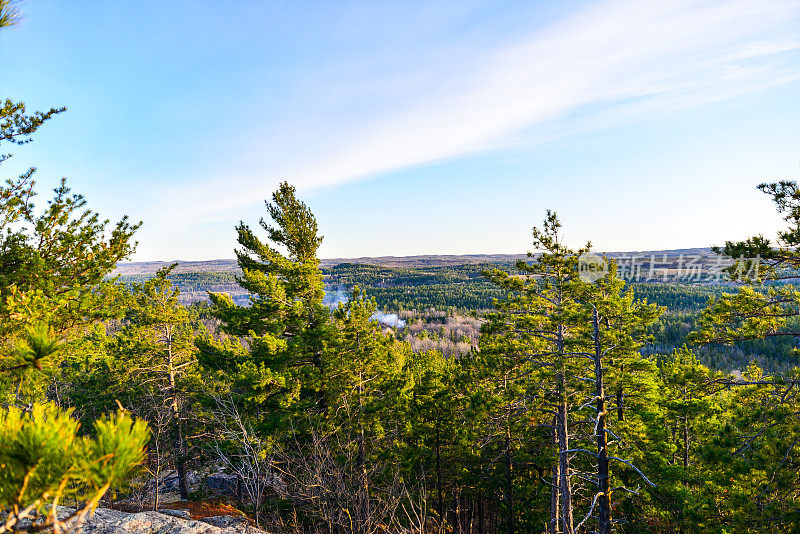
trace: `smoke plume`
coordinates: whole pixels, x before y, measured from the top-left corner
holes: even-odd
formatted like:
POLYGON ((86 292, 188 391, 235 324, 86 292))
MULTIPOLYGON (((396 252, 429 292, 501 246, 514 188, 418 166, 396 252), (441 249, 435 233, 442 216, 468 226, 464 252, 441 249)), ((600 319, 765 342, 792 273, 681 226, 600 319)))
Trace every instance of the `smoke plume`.
MULTIPOLYGON (((340 303, 343 304, 348 303, 349 297, 345 289, 340 286, 335 289, 327 287, 323 299, 323 304, 327 306, 332 310, 338 307, 340 303)), ((403 329, 407 323, 404 320, 400 319, 398 315, 394 313, 385 313, 381 311, 376 311, 370 318, 388 326, 398 329, 403 329)))

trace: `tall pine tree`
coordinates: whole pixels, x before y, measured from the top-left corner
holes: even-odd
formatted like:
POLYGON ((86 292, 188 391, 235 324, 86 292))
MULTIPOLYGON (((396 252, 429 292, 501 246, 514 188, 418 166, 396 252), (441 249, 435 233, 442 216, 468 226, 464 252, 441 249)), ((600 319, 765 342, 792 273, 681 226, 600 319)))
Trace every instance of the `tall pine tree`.
POLYGON ((262 241, 250 227, 242 222, 237 228, 239 248, 235 252, 242 272, 238 284, 250 294, 249 305, 236 304, 228 294, 211 293, 212 315, 221 321, 220 330, 230 337, 221 341, 205 338, 198 341, 201 365, 210 370, 221 372, 232 387, 234 395, 242 401, 245 412, 253 416, 257 427, 267 430, 283 427, 292 414, 322 413, 325 409, 324 378, 325 355, 331 335, 330 311, 323 303, 324 285, 317 252, 322 241, 315 218, 308 207, 296 197, 295 188, 284 181, 265 204, 270 220, 260 219, 260 226, 266 233, 267 241, 262 241))

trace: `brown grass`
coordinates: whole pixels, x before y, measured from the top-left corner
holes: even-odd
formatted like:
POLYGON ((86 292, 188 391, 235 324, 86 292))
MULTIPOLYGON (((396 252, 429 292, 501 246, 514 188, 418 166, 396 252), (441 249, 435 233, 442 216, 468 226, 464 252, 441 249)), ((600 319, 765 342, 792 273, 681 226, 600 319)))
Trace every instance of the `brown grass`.
MULTIPOLYGON (((199 501, 181 501, 170 503, 166 503, 159 505, 159 509, 181 510, 185 510, 189 512, 192 520, 197 520, 210 517, 223 516, 223 515, 245 517, 249 523, 253 523, 247 515, 224 500, 219 498, 210 498, 199 501)), ((123 503, 113 505, 115 510, 131 513, 139 512, 152 509, 147 507, 139 507, 131 504, 123 503)))

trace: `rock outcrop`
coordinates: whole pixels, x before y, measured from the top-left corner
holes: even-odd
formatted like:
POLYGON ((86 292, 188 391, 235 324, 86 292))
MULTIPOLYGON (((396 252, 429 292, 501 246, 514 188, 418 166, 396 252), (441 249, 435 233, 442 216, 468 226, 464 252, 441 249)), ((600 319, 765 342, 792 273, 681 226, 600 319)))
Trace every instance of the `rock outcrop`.
POLYGON ((232 495, 237 495, 237 476, 223 473, 216 473, 208 476, 205 480, 206 486, 211 490, 217 493, 226 493, 232 495))
MULTIPOLYGON (((251 526, 243 519, 230 516, 223 516, 207 518, 201 521, 181 518, 159 512, 149 511, 129 514, 121 511, 100 508, 89 518, 79 530, 73 530, 74 534, 266 534, 262 531, 251 526)), ((64 508, 59 510, 59 517, 67 518, 73 510, 64 508)))

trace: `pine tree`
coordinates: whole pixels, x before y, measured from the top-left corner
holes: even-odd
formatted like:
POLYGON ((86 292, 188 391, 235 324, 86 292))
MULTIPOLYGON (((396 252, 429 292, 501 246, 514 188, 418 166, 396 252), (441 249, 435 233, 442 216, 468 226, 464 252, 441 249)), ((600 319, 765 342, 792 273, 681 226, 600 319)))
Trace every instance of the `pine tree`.
POLYGON ((241 222, 237 229, 239 246, 235 254, 243 274, 236 280, 250 295, 249 306, 237 305, 228 294, 210 294, 213 316, 221 321, 220 330, 231 337, 220 342, 207 338, 199 341, 201 364, 210 371, 217 371, 229 377, 235 392, 247 406, 246 411, 257 420, 257 426, 265 430, 283 427, 291 414, 321 413, 325 412, 324 375, 325 355, 330 336, 330 312, 323 304, 324 286, 317 250, 321 243, 316 220, 307 206, 296 198, 295 188, 283 182, 266 205, 271 223, 261 218, 260 225, 267 234, 268 242, 262 242, 250 227, 241 222))
POLYGON ((154 277, 141 284, 135 284, 131 289, 130 306, 126 315, 127 324, 116 336, 110 350, 126 369, 126 376, 122 377, 123 387, 137 393, 139 397, 129 399, 134 405, 149 404, 146 399, 152 399, 157 404, 140 406, 144 414, 163 411, 169 421, 171 456, 177 472, 181 498, 188 498, 185 463, 187 451, 184 424, 184 412, 188 399, 185 384, 187 375, 196 371, 196 349, 194 342, 197 331, 196 324, 188 309, 178 301, 179 290, 173 288, 167 277, 177 264, 159 270, 154 277))
POLYGON ((445 529, 449 519, 454 530, 460 527, 453 503, 456 499, 464 470, 470 467, 470 455, 467 450, 469 438, 476 438, 480 427, 479 416, 467 420, 465 401, 478 391, 470 389, 475 383, 464 383, 462 370, 463 360, 448 359, 435 349, 412 354, 406 363, 404 371, 406 377, 404 405, 402 411, 405 423, 403 460, 408 479, 417 482, 418 488, 426 490, 439 527, 445 529))
MULTIPOLYGON (((599 532, 610 532, 614 524, 612 494, 618 490, 621 495, 631 479, 629 472, 637 476, 637 481, 651 482, 634 463, 637 458, 615 453, 625 446, 626 415, 638 424, 640 403, 631 399, 655 390, 655 364, 638 353, 647 336, 647 329, 661 313, 657 307, 636 301, 631 291, 623 292, 624 282, 618 278, 612 261, 607 273, 593 284, 580 279, 579 268, 590 245, 576 251, 561 243, 560 224, 555 214, 549 213, 542 230, 534 229, 534 246, 539 252, 531 263, 519 262, 516 267, 523 275, 512 275, 499 270, 488 273, 492 280, 508 291, 508 298, 497 303, 482 331, 480 357, 489 361, 487 379, 482 386, 489 391, 492 380, 502 387, 491 396, 508 400, 500 404, 507 413, 507 442, 516 423, 532 419, 540 429, 550 428, 549 439, 520 425, 516 432, 538 440, 535 449, 552 451, 548 531, 574 533, 589 520, 596 521, 599 532), (623 480, 614 481, 612 463, 617 464, 623 480), (581 510, 583 518, 577 525, 572 516, 581 510), (592 497, 588 501, 584 498, 588 481, 592 497), (525 412, 540 412, 536 417, 525 412), (591 432, 584 431, 591 424, 591 432)), ((515 529, 511 514, 506 527, 510 533, 515 529)), ((514 462, 508 462, 507 473, 511 473, 514 462)), ((509 479, 506 484, 509 490, 514 486, 509 479)))
MULTIPOLYGON (((143 421, 134 421, 121 410, 114 416, 101 418, 94 422, 93 437, 78 437, 79 422, 72 416, 72 410, 62 410, 52 404, 36 403, 26 409, 10 406, 0 410, 0 467, 0 507, 5 513, 0 532, 26 530, 17 523, 25 519, 37 521, 36 531, 50 527, 63 528, 64 524, 82 521, 99 503, 108 490, 119 486, 144 458, 144 448, 149 438, 149 430, 143 421), (85 502, 69 518, 60 520, 56 515, 56 506, 68 497, 85 502)), ((36 359, 42 359, 43 353, 57 351, 58 343, 46 330, 33 331, 24 343, 29 354, 36 359)))
POLYGON ((396 353, 392 350, 393 338, 381 333, 373 316, 377 309, 374 299, 365 298, 356 285, 352 290, 349 300, 334 311, 338 333, 326 366, 326 392, 328 396, 328 424, 332 426, 332 432, 341 436, 335 443, 340 443, 346 448, 355 447, 355 454, 340 456, 356 458, 354 464, 346 467, 352 471, 357 484, 353 489, 356 532, 371 532, 382 519, 380 512, 384 503, 377 502, 381 493, 371 487, 393 462, 387 457, 378 460, 379 450, 374 450, 384 436, 385 417, 394 415, 383 411, 387 386, 402 364, 396 360, 396 353))
POLYGON ((644 394, 647 374, 656 372, 654 363, 642 357, 638 352, 647 337, 647 328, 654 323, 663 311, 645 301, 636 301, 632 291, 623 292, 624 282, 616 276, 616 267, 612 261, 605 275, 594 284, 584 284, 584 297, 579 299, 581 319, 590 325, 585 334, 585 348, 575 347, 574 355, 586 357, 589 365, 582 379, 594 385, 582 407, 594 404, 594 411, 587 417, 593 425, 592 437, 596 446, 595 451, 590 451, 588 446, 583 449, 593 458, 594 465, 587 478, 595 480, 596 490, 585 518, 579 525, 595 516, 597 523, 597 531, 602 534, 609 534, 613 529, 612 507, 614 494, 626 494, 625 480, 612 480, 612 460, 623 470, 629 469, 635 472, 639 479, 652 486, 652 482, 633 462, 636 458, 623 458, 629 445, 624 442, 625 419, 624 392, 625 384, 636 384, 637 393, 644 394), (607 396, 607 386, 612 386, 616 382, 616 396, 607 396), (614 413, 620 425, 612 424, 614 413), (612 483, 619 482, 619 487, 612 483))
POLYGON ((792 180, 758 185, 761 191, 771 196, 779 213, 783 214, 789 227, 779 233, 778 242, 774 245, 760 234, 740 242, 726 242, 725 247, 714 247, 714 251, 731 259, 733 263, 727 271, 730 280, 743 285, 737 294, 724 294, 718 299, 712 298, 698 321, 698 328, 691 338, 694 343, 730 343, 738 341, 774 337, 799 337, 800 333, 794 330, 793 318, 800 317, 800 293, 793 284, 774 284, 774 282, 787 282, 800 278, 800 189, 792 180))
MULTIPOLYGON (((54 197, 41 212, 37 212, 32 200, 35 196, 34 167, 16 179, 8 179, 0 187, 0 388, 0 509, 3 517, 0 532, 53 530, 57 532, 81 522, 97 505, 108 490, 119 485, 142 460, 149 433, 146 425, 121 412, 95 420, 90 436, 78 436, 79 423, 71 411, 43 402, 47 379, 56 374, 74 336, 70 330, 118 313, 115 300, 120 290, 106 279, 118 262, 134 250, 132 237, 139 225, 130 225, 125 217, 112 228, 93 211, 85 209, 83 196, 72 194, 63 179, 54 197), (75 499, 77 511, 66 522, 57 518, 57 506, 67 495, 75 499), (30 526, 21 525, 22 520, 31 520, 30 526)), ((26 144, 39 127, 65 108, 27 114, 25 104, 6 99, 0 106, 0 146, 26 144)), ((21 16, 14 1, 0 0, 0 28, 15 24, 21 16)), ((0 165, 12 156, 2 154, 0 165)))
MULTIPOLYGON (((112 227, 95 212, 84 208, 87 201, 80 195, 72 194, 64 179, 54 191, 54 198, 39 212, 33 202, 36 195, 34 176, 36 168, 31 168, 20 177, 7 180, 0 188, 0 344, 6 350, 31 328, 52 329, 62 340, 70 337, 71 332, 99 320, 118 315, 120 289, 109 276, 118 262, 132 253, 135 246, 133 236, 139 225, 129 223, 126 216, 112 227)), ((33 133, 47 121, 65 110, 53 108, 45 112, 28 113, 23 103, 5 100, 0 108, 0 146, 30 143, 33 133)), ((3 350, 0 359, 0 371, 20 371, 25 365, 18 351, 3 350)), ((55 370, 57 362, 40 362, 33 362, 39 370, 43 364, 55 370)), ((3 154, 0 158, 0 165, 11 156, 3 154)))
MULTIPOLYGON (((572 474, 570 463, 570 422, 574 399, 583 386, 575 382, 578 367, 572 354, 588 326, 580 317, 578 300, 584 292, 583 283, 578 277, 578 257, 589 249, 589 245, 575 252, 562 243, 561 226, 556 214, 548 211, 543 228, 533 228, 533 245, 538 254, 528 253, 534 262, 519 261, 516 266, 523 276, 514 276, 497 269, 487 273, 490 280, 510 293, 508 298, 496 304, 496 310, 487 315, 488 322, 482 329, 481 354, 496 355, 497 376, 506 389, 510 381, 523 381, 522 389, 535 396, 532 405, 552 416, 552 431, 551 441, 556 457, 552 465, 552 491, 548 531, 574 533, 572 474)), ((526 397, 514 394, 516 404, 522 407, 526 397)), ((513 516, 509 516, 507 532, 514 532, 513 516)), ((514 462, 509 459, 509 473, 514 462)))
MULTIPOLYGON (((700 508, 703 517, 713 516, 714 510, 725 510, 717 522, 761 528, 768 523, 774 531, 793 529, 797 523, 796 505, 800 500, 800 486, 785 476, 787 467, 796 461, 795 447, 799 444, 795 389, 799 383, 795 371, 785 376, 763 376, 761 370, 752 364, 741 377, 731 376, 715 378, 716 387, 732 390, 728 398, 735 402, 729 409, 731 421, 720 427, 710 443, 708 452, 716 461, 707 476, 731 485, 722 495, 708 495, 700 508), (758 504, 755 509, 743 506, 745 501, 758 504)), ((701 344, 733 344, 751 340, 774 338, 797 339, 800 335, 797 326, 800 315, 800 293, 792 282, 800 276, 800 189, 792 180, 759 185, 760 190, 770 196, 788 225, 774 244, 762 236, 755 236, 741 242, 726 242, 725 247, 716 247, 715 251, 733 259, 733 265, 727 270, 731 280, 742 285, 738 292, 712 298, 697 320, 697 330, 690 334, 690 341, 701 344)))
POLYGON ((17 24, 21 17, 21 14, 15 0, 0 0, 0 29, 17 24))

